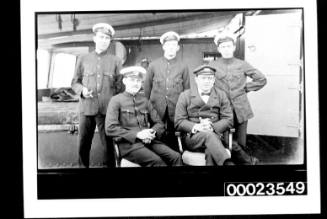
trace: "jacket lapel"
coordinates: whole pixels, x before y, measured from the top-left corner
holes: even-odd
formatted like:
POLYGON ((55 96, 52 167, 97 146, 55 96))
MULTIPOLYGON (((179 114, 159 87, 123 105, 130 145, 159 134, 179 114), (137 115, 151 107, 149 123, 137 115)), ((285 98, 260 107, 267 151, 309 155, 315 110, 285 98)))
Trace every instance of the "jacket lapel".
POLYGON ((197 86, 195 84, 194 89, 191 89, 191 102, 192 104, 201 108, 205 107, 206 106, 210 108, 214 107, 215 106, 219 106, 219 99, 217 89, 216 91, 215 87, 212 88, 210 96, 207 103, 204 102, 200 96, 197 86))
POLYGON ((217 91, 214 86, 211 91, 210 97, 209 98, 207 104, 211 108, 215 106, 219 106, 219 100, 217 91))
POLYGON ((201 106, 205 105, 205 103, 200 96, 199 91, 198 93, 198 89, 196 85, 196 83, 193 88, 195 89, 191 89, 191 103, 196 106, 203 107, 201 106))

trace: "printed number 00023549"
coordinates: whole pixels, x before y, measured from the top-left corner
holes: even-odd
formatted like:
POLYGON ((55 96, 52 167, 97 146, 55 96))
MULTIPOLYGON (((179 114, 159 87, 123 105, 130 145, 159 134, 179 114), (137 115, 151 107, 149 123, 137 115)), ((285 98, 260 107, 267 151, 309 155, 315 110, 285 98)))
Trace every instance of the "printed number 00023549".
POLYGON ((306 190, 306 182, 300 182, 302 181, 298 182, 229 182, 224 184, 224 195, 227 196, 263 196, 284 195, 305 195, 307 191, 306 190))

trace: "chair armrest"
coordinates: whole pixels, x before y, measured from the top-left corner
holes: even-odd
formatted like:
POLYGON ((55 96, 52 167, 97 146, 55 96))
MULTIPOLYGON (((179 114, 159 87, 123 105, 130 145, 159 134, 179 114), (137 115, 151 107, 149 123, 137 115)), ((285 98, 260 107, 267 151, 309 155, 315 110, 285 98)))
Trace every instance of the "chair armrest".
POLYGON ((182 155, 183 152, 183 149, 181 139, 181 132, 176 131, 175 134, 175 135, 177 138, 179 151, 182 155))
POLYGON ((121 137, 114 137, 112 138, 115 143, 121 142, 120 141, 124 138, 121 137))
POLYGON ((181 135, 181 132, 177 131, 175 133, 176 138, 177 137, 181 135))
POLYGON ((232 150, 233 137, 233 133, 235 133, 235 128, 231 128, 229 129, 228 138, 229 138, 228 143, 228 148, 231 152, 232 150))
POLYGON ((122 140, 122 138, 120 137, 114 137, 113 139, 112 137, 113 148, 114 146, 115 157, 115 161, 116 167, 120 167, 121 157, 120 152, 118 146, 118 142, 122 140))

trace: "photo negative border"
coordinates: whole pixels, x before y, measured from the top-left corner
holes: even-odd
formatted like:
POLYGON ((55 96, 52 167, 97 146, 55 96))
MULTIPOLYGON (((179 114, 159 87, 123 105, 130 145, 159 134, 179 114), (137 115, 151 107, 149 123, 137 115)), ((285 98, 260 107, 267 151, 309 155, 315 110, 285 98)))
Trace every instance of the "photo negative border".
POLYGON ((22 52, 22 92, 23 126, 24 202, 25 216, 32 217, 106 216, 176 215, 210 215, 308 213, 320 212, 319 194, 320 189, 319 180, 319 168, 317 160, 319 148, 319 138, 316 132, 318 128, 317 93, 317 72, 316 11, 315 4, 304 1, 293 2, 283 1, 251 1, 251 3, 243 1, 230 1, 226 3, 210 2, 210 7, 204 7, 199 2, 186 7, 184 3, 176 3, 159 7, 152 2, 130 6, 130 10, 189 10, 236 9, 285 8, 303 8, 304 12, 305 40, 305 72, 314 72, 305 78, 306 89, 305 96, 306 106, 306 144, 310 143, 307 152, 307 165, 240 166, 215 168, 216 167, 183 167, 161 168, 136 168, 71 170, 37 171, 36 159, 36 120, 32 115, 36 115, 36 109, 32 107, 30 103, 35 103, 36 82, 32 76, 31 72, 35 72, 35 50, 35 13, 53 11, 102 11, 122 11, 127 10, 126 5, 116 4, 108 6, 106 1, 78 2, 55 2, 36 1, 35 5, 22 2, 21 16, 22 52), (305 181, 308 187, 307 195, 299 196, 223 197, 223 186, 224 182, 276 182, 305 181), (262 208, 255 207, 256 203, 261 203, 262 208), (291 202, 295 203, 294 207, 287 204, 291 202), (238 206, 237 210, 232 206, 238 206))

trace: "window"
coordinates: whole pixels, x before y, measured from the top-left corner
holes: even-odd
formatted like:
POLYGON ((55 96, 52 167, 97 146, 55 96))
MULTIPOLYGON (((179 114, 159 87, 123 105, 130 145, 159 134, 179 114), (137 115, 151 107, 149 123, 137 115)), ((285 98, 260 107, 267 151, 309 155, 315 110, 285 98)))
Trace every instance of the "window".
POLYGON ((206 64, 207 64, 211 61, 216 60, 219 56, 220 58, 220 54, 217 52, 204 52, 203 55, 203 63, 206 64))
POLYGON ((55 55, 53 68, 52 79, 51 88, 70 87, 72 78, 73 78, 76 60, 76 56, 74 55, 69 54, 65 53, 59 53, 55 55))
POLYGON ((37 87, 38 89, 42 89, 47 88, 48 79, 49 69, 50 59, 50 55, 48 51, 44 50, 37 50, 37 87))

